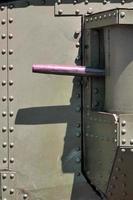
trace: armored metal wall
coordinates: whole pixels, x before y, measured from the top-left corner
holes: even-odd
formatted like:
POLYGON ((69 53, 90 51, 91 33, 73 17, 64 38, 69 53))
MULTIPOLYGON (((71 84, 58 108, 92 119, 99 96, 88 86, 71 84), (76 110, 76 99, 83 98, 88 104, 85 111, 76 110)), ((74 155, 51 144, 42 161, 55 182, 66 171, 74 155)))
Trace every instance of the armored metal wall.
POLYGON ((46 75, 37 75, 33 74, 31 69, 33 63, 75 64, 80 56, 79 44, 80 34, 76 37, 74 32, 81 29, 81 17, 65 17, 59 18, 54 16, 54 7, 52 2, 45 5, 43 1, 25 2, 19 1, 1 7, 0 15, 1 23, 0 34, 1 32, 1 56, 0 60, 1 68, 0 78, 1 84, 1 105, 0 109, 1 113, 1 147, 0 152, 1 158, 0 162, 1 174, 1 199, 6 198, 16 200, 26 199, 35 200, 78 200, 82 199, 86 200, 90 199, 99 200, 98 196, 93 191, 81 174, 81 88, 80 79, 71 77, 62 76, 62 77, 46 75))

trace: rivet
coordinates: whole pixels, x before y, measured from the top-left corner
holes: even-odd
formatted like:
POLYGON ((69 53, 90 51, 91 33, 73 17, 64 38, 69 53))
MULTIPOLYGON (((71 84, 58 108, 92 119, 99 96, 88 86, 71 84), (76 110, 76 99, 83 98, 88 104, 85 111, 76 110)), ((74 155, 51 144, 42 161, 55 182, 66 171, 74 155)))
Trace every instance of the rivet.
POLYGON ((120 15, 121 18, 125 17, 125 12, 121 12, 120 15))
POLYGON ((85 4, 88 4, 90 2, 87 0, 85 0, 85 4))
POLYGON ((9 21, 9 23, 12 23, 13 22, 13 18, 10 18, 9 21))
POLYGON ((3 200, 7 200, 5 197, 3 200))
POLYGON ((10 143, 10 148, 13 148, 14 147, 14 143, 10 143))
POLYGON ((96 17, 93 19, 97 20, 99 18, 96 17))
POLYGON ((80 157, 77 157, 76 160, 77 163, 80 163, 81 159, 80 157))
POLYGON ((116 15, 115 11, 113 14, 114 18, 116 15))
POLYGON ((99 17, 100 21, 102 18, 101 14, 99 17))
POLYGON ((10 96, 9 99, 11 101, 15 98, 12 96, 10 96))
POLYGON ((126 124, 126 121, 124 119, 121 124, 123 126, 127 125, 126 124))
POLYGON ((6 8, 3 6, 0 7, 1 11, 2 11, 6 8))
POLYGON ((76 151, 80 151, 80 147, 76 147, 75 151, 76 149, 76 151))
POLYGON ((6 132, 7 128, 6 127, 2 127, 2 132, 6 132))
POLYGON ((3 163, 6 163, 7 162, 7 158, 3 158, 3 163))
POLYGON ((7 144, 5 141, 2 145, 4 149, 7 145, 7 144))
POLYGON ((6 111, 3 111, 2 114, 3 117, 7 116, 6 115, 6 111))
POLYGON ((14 130, 14 127, 10 127, 9 130, 11 132, 15 131, 14 130))
POLYGON ((122 135, 126 134, 126 129, 122 129, 121 133, 122 135))
POLYGON ((10 56, 12 53, 13 55, 13 50, 11 48, 9 51, 10 56))
POLYGON ((1 23, 3 26, 6 22, 6 20, 4 19, 2 19, 1 23))
POLYGON ((80 11, 77 9, 75 12, 76 15, 79 15, 80 11))
POLYGON ((13 179, 14 178, 14 174, 11 174, 10 177, 10 179, 13 179))
POLYGON ((126 149, 123 149, 122 147, 121 152, 126 152, 126 149))
POLYGON ((12 110, 10 113, 10 117, 12 117, 14 114, 12 110))
POLYGON ((133 152, 133 149, 130 149, 131 152, 133 152))
POLYGON ((131 145, 133 145, 133 139, 131 139, 130 142, 131 145))
POLYGON ((9 35, 9 39, 12 39, 13 38, 13 34, 10 33, 9 35))
POLYGON ((78 106, 76 108, 76 112, 80 112, 81 108, 82 107, 78 106))
POLYGON ((4 49, 2 49, 2 52, 1 52, 3 56, 6 52, 6 50, 4 49))
POLYGON ((2 70, 5 70, 6 69, 6 65, 3 65, 2 68, 2 70))
POLYGON ((122 0, 121 3, 121 4, 125 4, 125 0, 122 0))
POLYGON ((2 101, 6 101, 7 97, 6 99, 6 96, 3 96, 2 99, 2 101))
POLYGON ((79 176, 82 174, 79 172, 77 172, 76 175, 79 176))
POLYGON ((77 123, 76 126, 78 129, 80 127, 80 123, 77 123))
POLYGON ((9 6, 10 9, 14 8, 14 6, 15 5, 11 4, 9 6))
POLYGON ((6 81, 4 79, 2 82, 2 86, 5 86, 6 85, 6 81))
POLYGON ((7 174, 4 173, 2 176, 3 179, 6 179, 7 175, 7 174))
POLYGON ((7 190, 7 186, 3 186, 3 191, 6 191, 7 190))
POLYGON ((15 190, 14 189, 10 189, 10 194, 13 194, 15 190))
POLYGON ((25 193, 23 196, 23 199, 27 199, 28 197, 27 193, 26 195, 25 193))
POLYGON ((12 70, 13 69, 13 65, 9 65, 9 70, 12 70))
POLYGON ((13 156, 10 160, 10 163, 14 163, 14 159, 13 156))
POLYGON ((80 43, 78 41, 76 44, 77 49, 78 48, 80 47, 80 43))
POLYGON ((108 15, 104 14, 104 18, 108 17, 106 16, 108 15))
POLYGON ((122 144, 125 144, 126 143, 126 139, 122 139, 122 144))
POLYGON ((81 136, 81 132, 77 132, 76 135, 76 137, 80 137, 81 136))
POLYGON ((9 85, 13 85, 13 81, 11 79, 9 82, 9 85))
POLYGON ((73 3, 76 4, 77 2, 77 0, 74 0, 73 3))
POLYGON ((6 37, 6 34, 2 34, 1 37, 3 39, 7 38, 6 37))
POLYGON ((106 4, 108 2, 105 0, 103 2, 103 4, 106 4))
POLYGON ((59 15, 62 15, 63 14, 63 10, 60 9, 58 12, 59 15))
POLYGON ((57 3, 60 4, 61 4, 61 0, 58 0, 57 3))

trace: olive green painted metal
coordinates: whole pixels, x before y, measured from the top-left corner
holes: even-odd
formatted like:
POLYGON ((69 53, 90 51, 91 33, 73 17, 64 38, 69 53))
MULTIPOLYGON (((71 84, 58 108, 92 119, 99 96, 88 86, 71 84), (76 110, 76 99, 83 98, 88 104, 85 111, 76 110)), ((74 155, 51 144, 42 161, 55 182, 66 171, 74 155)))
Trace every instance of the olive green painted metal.
POLYGON ((112 169, 116 151, 117 147, 117 143, 114 141, 117 140, 117 119, 115 115, 107 113, 93 112, 89 112, 87 119, 87 123, 86 126, 89 126, 88 127, 85 134, 84 145, 85 150, 84 152, 86 160, 86 161, 84 165, 84 169, 92 184, 96 186, 99 190, 105 193, 106 193, 106 191, 110 175, 112 169))
POLYGON ((132 187, 133 175, 132 171, 133 157, 133 153, 131 149, 126 149, 125 153, 124 151, 123 153, 119 147, 118 149, 114 165, 110 179, 107 192, 108 198, 108 199, 113 200, 123 199, 128 200, 132 200, 133 192, 132 187))
POLYGON ((57 18, 54 15, 53 0, 47 4, 37 1, 31 2, 17 1, 9 5, 8 12, 8 78, 9 84, 8 93, 10 100, 8 105, 9 111, 9 156, 9 169, 16 172, 16 199, 43 200, 78 200, 82 199, 87 200, 98 200, 99 198, 86 181, 81 172, 81 87, 80 78, 52 76, 48 75, 33 74, 31 69, 32 63, 40 63, 71 64, 75 64, 80 56, 80 49, 76 47, 80 39, 80 32, 75 39, 75 32, 81 29, 81 17, 57 18))

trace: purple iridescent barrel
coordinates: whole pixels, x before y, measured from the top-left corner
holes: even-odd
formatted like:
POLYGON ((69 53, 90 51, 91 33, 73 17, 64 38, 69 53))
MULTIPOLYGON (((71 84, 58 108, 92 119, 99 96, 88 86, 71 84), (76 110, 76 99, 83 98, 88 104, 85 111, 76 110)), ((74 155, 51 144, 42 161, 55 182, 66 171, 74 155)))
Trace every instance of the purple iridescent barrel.
POLYGON ((34 64, 32 67, 32 71, 36 73, 53 74, 61 75, 65 75, 82 76, 103 76, 105 75, 105 71, 101 69, 97 69, 83 66, 73 66, 59 65, 55 65, 45 64, 47 65, 39 64, 34 64))

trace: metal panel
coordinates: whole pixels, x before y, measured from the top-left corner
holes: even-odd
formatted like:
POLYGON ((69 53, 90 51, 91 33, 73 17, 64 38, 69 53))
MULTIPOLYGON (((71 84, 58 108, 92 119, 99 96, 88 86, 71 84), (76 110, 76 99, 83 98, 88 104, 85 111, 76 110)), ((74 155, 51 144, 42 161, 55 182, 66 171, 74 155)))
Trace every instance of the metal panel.
POLYGON ((8 55, 7 48, 7 8, 3 6, 1 6, 0 11, 0 65, 1 69, 0 76, 0 99, 1 103, 0 110, 0 169, 8 169, 8 108, 7 104, 8 100, 7 90, 8 86, 7 77, 7 53, 8 55))
POLYGON ((107 195, 109 200, 117 200, 119 199, 132 200, 133 194, 132 184, 133 176, 132 170, 133 162, 133 155, 132 151, 129 150, 131 149, 126 149, 126 152, 122 152, 119 147, 118 152, 115 161, 114 165, 110 179, 109 186, 108 185, 107 195))
POLYGON ((113 165, 114 160, 117 146, 116 140, 117 142, 117 119, 115 115, 108 113, 89 112, 91 113, 88 115, 87 122, 86 126, 88 127, 87 131, 84 137, 85 146, 84 147, 85 161, 84 168, 86 176, 90 179, 91 183, 96 186, 95 187, 103 192, 106 192, 108 182, 113 165))
POLYGON ((17 199, 27 198, 32 199, 55 200, 61 199, 66 200, 70 199, 75 200, 82 199, 86 200, 91 199, 98 199, 97 197, 83 177, 81 173, 81 157, 80 153, 81 145, 81 94, 80 79, 63 76, 62 77, 47 75, 33 74, 31 68, 33 63, 74 64, 76 59, 80 54, 79 36, 75 38, 75 31, 81 29, 81 18, 55 18, 53 15, 53 6, 43 6, 42 5, 23 7, 23 2, 20 1, 11 6, 8 11, 8 16, 10 20, 8 27, 8 36, 10 36, 8 42, 10 53, 8 62, 9 64, 9 79, 12 83, 9 88, 9 96, 13 97, 9 104, 10 116, 9 124, 10 130, 10 144, 14 142, 14 148, 10 148, 9 156, 10 160, 10 169, 17 171, 17 199))
POLYGON ((103 11, 105 11, 117 8, 132 8, 133 6, 133 2, 129 1, 121 0, 114 1, 102 0, 98 1, 92 0, 93 1, 83 0, 56 0, 55 3, 55 14, 59 16, 68 15, 72 15, 76 16, 95 13, 103 11))
POLYGON ((133 115, 131 114, 121 114, 119 118, 120 118, 120 146, 123 147, 131 147, 132 149, 133 145, 133 131, 132 133, 133 125, 133 115))

